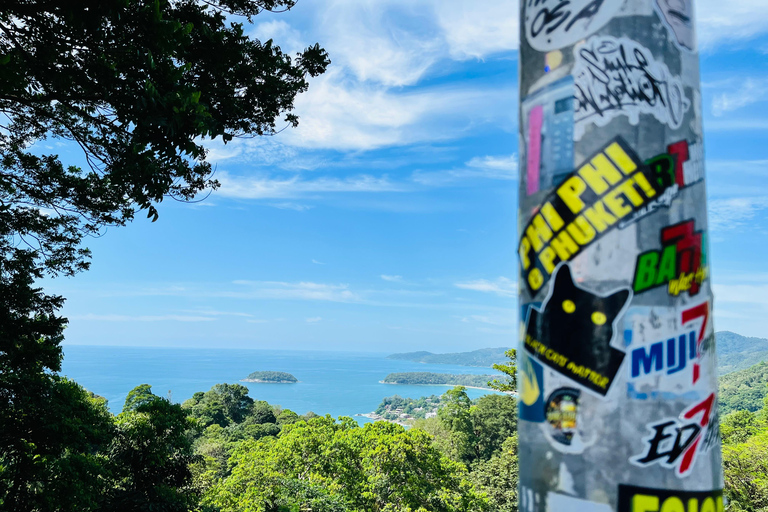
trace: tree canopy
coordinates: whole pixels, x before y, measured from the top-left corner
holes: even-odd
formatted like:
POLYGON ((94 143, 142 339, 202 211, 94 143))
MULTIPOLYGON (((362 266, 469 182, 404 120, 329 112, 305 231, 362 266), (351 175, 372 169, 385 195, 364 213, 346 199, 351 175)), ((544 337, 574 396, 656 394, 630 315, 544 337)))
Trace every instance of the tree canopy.
POLYGON ((32 250, 49 272, 71 274, 87 267, 87 250, 77 247, 83 235, 93 233, 106 224, 121 224, 133 218, 136 209, 147 209, 150 217, 157 218, 156 203, 169 196, 187 201, 206 188, 216 186, 202 141, 275 133, 278 119, 294 127, 299 119, 292 113, 294 97, 308 88, 307 77, 323 73, 330 61, 317 43, 292 59, 270 40, 263 42, 245 35, 243 24, 229 21, 239 15, 249 19, 263 10, 288 9, 296 0, 85 0, 78 2, 40 2, 32 0, 5 1, 0 17, 0 217, 3 235, 14 235, 24 243, 15 248, 9 239, 2 248, 5 257, 32 250), (56 154, 41 155, 37 142, 49 138, 71 141, 82 149, 83 161, 64 163, 56 154))
MULTIPOLYGON (((261 41, 247 35, 243 24, 264 10, 284 10, 293 7, 296 0, 84 0, 76 2, 9 0, 0 9, 0 505, 16 510, 86 510, 94 505, 87 490, 101 480, 95 455, 113 436, 115 425, 105 419, 105 408, 74 384, 50 373, 60 371, 62 337, 67 321, 58 314, 64 298, 46 294, 34 283, 45 275, 73 275, 89 267, 89 250, 81 244, 86 236, 100 234, 105 226, 124 225, 142 210, 154 221, 158 218, 157 204, 167 197, 185 201, 217 185, 204 145, 209 141, 274 134, 282 124, 296 126, 299 118, 292 112, 295 96, 307 90, 309 78, 324 72, 329 63, 326 52, 315 43, 294 57, 286 54, 271 40, 261 41), (68 161, 46 150, 45 140, 60 142, 80 153, 68 161), (41 501, 61 495, 55 506, 41 501)), ((171 409, 147 387, 135 390, 118 432, 150 432, 158 416, 176 415, 177 425, 183 425, 181 409, 171 409)), ((231 397, 221 400, 223 415, 236 415, 241 404, 231 397)), ((132 434, 121 437, 129 444, 132 434)))

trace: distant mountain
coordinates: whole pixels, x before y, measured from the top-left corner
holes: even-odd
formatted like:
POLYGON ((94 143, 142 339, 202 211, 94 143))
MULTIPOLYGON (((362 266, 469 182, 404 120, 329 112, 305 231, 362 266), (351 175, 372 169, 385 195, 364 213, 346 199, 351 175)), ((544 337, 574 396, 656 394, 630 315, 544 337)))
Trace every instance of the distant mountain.
MULTIPOLYGON (((721 331, 716 333, 716 341, 718 361, 718 374, 723 375, 748 368, 758 362, 768 361, 768 339, 744 336, 728 331, 721 331)), ((387 356, 390 359, 435 364, 447 364, 480 367, 490 367, 496 363, 504 363, 507 359, 503 353, 509 348, 500 347, 481 349, 469 352, 436 354, 428 351, 420 351, 405 353, 398 353, 387 356)))
POLYGON ((718 362, 718 374, 723 375, 736 371, 748 368, 759 362, 768 360, 768 339, 752 337, 747 337, 728 331, 721 331, 716 333, 716 342, 718 362))
POLYGON ((509 348, 491 348, 481 349, 469 352, 455 353, 436 354, 429 352, 423 351, 393 354, 387 357, 390 359, 411 361, 420 363, 439 364, 447 364, 480 367, 490 367, 494 364, 498 363, 502 363, 508 360, 504 354, 509 348))
POLYGON ((719 406, 720 414, 724 415, 737 410, 746 410, 754 412, 763 408, 763 401, 768 391, 768 362, 761 362, 751 367, 724 375, 719 378, 719 406))

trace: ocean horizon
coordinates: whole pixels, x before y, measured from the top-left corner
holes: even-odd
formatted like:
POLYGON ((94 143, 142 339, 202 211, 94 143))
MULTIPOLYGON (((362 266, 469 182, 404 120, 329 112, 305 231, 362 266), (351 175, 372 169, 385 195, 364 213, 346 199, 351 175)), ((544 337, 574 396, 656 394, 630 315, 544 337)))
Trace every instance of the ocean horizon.
MULTIPOLYGON (((373 412, 384 397, 396 395, 413 398, 443 394, 450 386, 384 384, 380 382, 391 372, 427 372, 461 374, 499 374, 491 368, 419 363, 387 359, 388 353, 322 351, 303 351, 220 348, 222 349, 125 346, 63 345, 64 357, 60 374, 74 380, 90 391, 106 398, 112 413, 119 414, 129 391, 140 384, 149 384, 156 395, 170 398, 172 402, 181 403, 199 391, 207 391, 217 383, 241 384, 249 388, 251 398, 292 410, 301 415, 311 411, 319 415, 350 416, 362 424, 373 420, 355 415, 373 412), (240 381, 254 371, 281 371, 293 374, 300 382, 292 384, 249 383, 240 381)), ((468 388, 466 393, 473 399, 494 391, 468 388)))

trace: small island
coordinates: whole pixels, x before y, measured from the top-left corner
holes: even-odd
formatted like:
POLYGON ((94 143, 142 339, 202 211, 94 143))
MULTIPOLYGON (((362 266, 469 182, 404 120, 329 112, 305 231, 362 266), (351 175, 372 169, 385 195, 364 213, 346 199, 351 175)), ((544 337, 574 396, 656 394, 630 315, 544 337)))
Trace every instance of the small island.
POLYGON ((257 371, 252 373, 245 378, 240 380, 243 382, 262 383, 294 383, 298 382, 298 379, 290 373, 273 371, 257 371))
POLYGON ((501 377, 500 375, 448 374, 443 374, 424 372, 408 372, 404 373, 391 373, 380 383, 393 384, 426 385, 441 385, 460 386, 485 389, 489 389, 488 382, 501 377))

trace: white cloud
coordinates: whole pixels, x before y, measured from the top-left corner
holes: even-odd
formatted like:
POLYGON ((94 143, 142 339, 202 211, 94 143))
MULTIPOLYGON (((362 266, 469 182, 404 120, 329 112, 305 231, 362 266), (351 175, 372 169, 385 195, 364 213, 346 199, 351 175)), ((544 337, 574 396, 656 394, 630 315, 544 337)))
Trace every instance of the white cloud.
POLYGON ((325 176, 309 179, 304 179, 298 176, 286 178, 278 178, 269 176, 259 177, 247 177, 231 175, 227 172, 221 172, 216 175, 222 186, 216 193, 226 197, 245 199, 270 199, 293 198, 315 193, 346 192, 395 192, 402 191, 403 187, 390 181, 387 177, 377 177, 366 175, 361 175, 345 178, 338 178, 325 176))
POLYGON ((732 119, 722 119, 705 121, 704 126, 706 132, 735 131, 764 131, 768 130, 768 119, 732 119))
POLYGON ((318 317, 320 316, 316 317, 306 318, 306 322, 309 323, 316 323, 321 321, 322 319, 322 317, 318 317))
POLYGON ((513 155, 500 157, 494 156, 476 157, 467 162, 464 168, 441 171, 417 172, 413 173, 413 180, 420 184, 430 186, 445 186, 461 181, 482 179, 511 180, 518 179, 518 165, 517 156, 513 155))
POLYGON ((272 20, 270 21, 257 24, 249 34, 250 37, 255 37, 264 42, 272 38, 274 45, 278 45, 284 53, 291 55, 301 52, 308 44, 304 41, 308 38, 302 36, 300 32, 292 27, 284 20, 272 20))
POLYGON ((483 87, 470 85, 434 86, 402 91, 377 84, 363 83, 347 77, 337 69, 313 80, 308 91, 296 98, 296 112, 301 118, 298 128, 281 133, 278 137, 287 144, 307 148, 328 148, 346 151, 355 150, 368 150, 386 146, 408 145, 429 141, 445 140, 466 134, 468 129, 487 123, 510 125, 514 122, 513 118, 515 95, 510 86, 483 87))
POLYGON ((224 311, 209 309, 194 309, 192 310, 181 310, 182 312, 208 316, 224 316, 247 317, 253 317, 253 315, 248 313, 239 312, 231 311, 224 311))
POLYGON ((762 176, 768 175, 768 160, 707 160, 706 165, 708 172, 717 173, 722 173, 729 176, 735 173, 742 175, 748 174, 762 176))
POLYGON ((266 299, 299 300, 341 302, 360 302, 361 298, 349 289, 348 285, 342 284, 337 285, 309 282, 290 283, 286 282, 269 282, 238 280, 233 283, 246 287, 248 291, 242 292, 225 292, 220 295, 236 298, 266 299))
POLYGON ((392 282, 402 282, 403 280, 402 276, 398 275, 380 275, 381 279, 392 282))
POLYGON ((282 202, 280 203, 271 203, 268 205, 278 209, 290 210, 302 212, 315 208, 311 205, 302 204, 291 202, 282 202))
POLYGON ((717 0, 698 0, 696 4, 697 32, 700 46, 704 49, 712 49, 719 43, 731 40, 746 40, 768 31, 768 11, 765 0, 731 0, 727 1, 717 0))
POLYGON ((310 261, 314 264, 319 265, 325 265, 325 263, 319 261, 314 259, 313 259, 310 261))
POLYGON ((168 315, 135 315, 137 316, 114 314, 86 314, 84 315, 73 315, 68 318, 75 320, 94 321, 115 322, 162 322, 166 321, 185 322, 203 322, 214 321, 215 318, 200 316, 168 315))
POLYGON ((371 81, 387 86, 402 86, 416 83, 439 56, 441 41, 430 28, 433 23, 427 5, 399 0, 333 0, 323 3, 318 24, 319 36, 324 46, 333 57, 334 63, 348 69, 360 82, 371 81))
POLYGON ((712 101, 712 114, 718 117, 724 114, 768 99, 768 79, 758 79, 747 77, 733 83, 731 90, 722 92, 715 95, 712 101))
POLYGON ((759 211, 768 208, 768 198, 760 197, 737 197, 735 198, 715 199, 710 202, 708 207, 709 213, 709 226, 711 231, 720 231, 731 230, 742 225, 757 215, 759 211))
POLYGON ((519 5, 517 1, 501 0, 475 0, 471 2, 464 0, 433 0, 438 22, 448 46, 450 56, 455 59, 480 58, 502 51, 517 50, 519 41, 519 5))
POLYGON ((472 290, 481 292, 490 293, 505 297, 516 297, 518 292, 516 282, 513 281, 505 277, 500 277, 493 281, 483 279, 465 282, 456 283, 455 286, 462 289, 472 290))
POLYGON ((478 315, 470 315, 466 317, 462 317, 461 321, 465 323, 477 323, 498 326, 511 327, 514 323, 515 315, 514 311, 509 311, 503 315, 494 314, 478 315))

